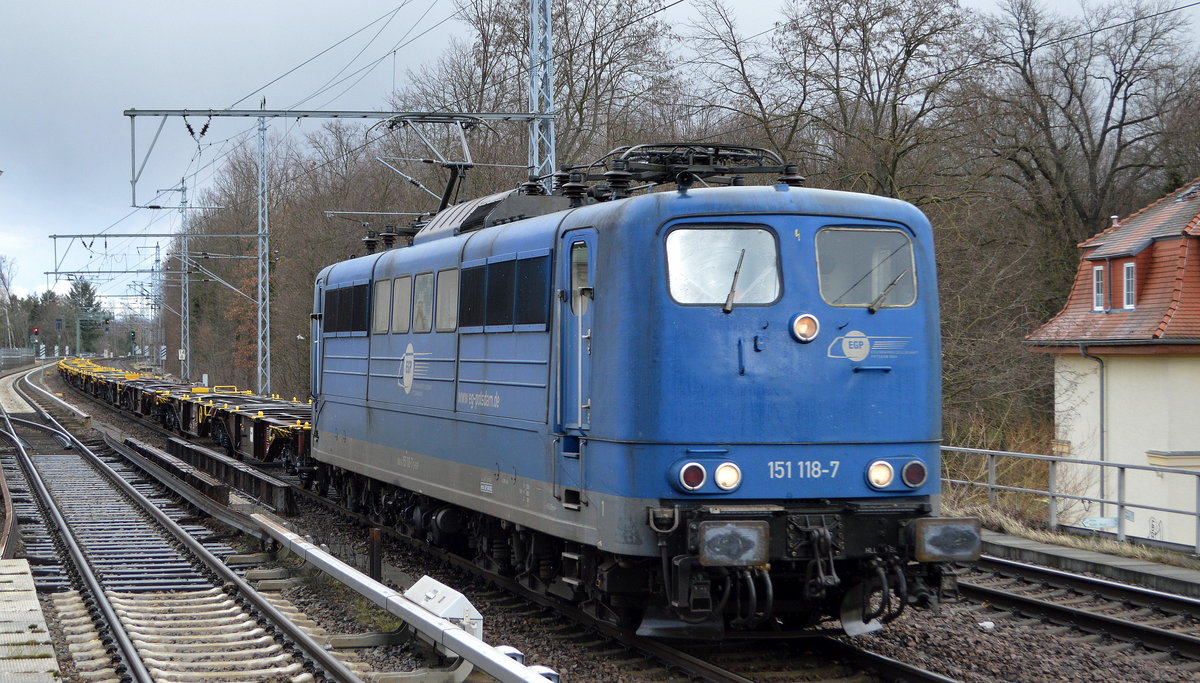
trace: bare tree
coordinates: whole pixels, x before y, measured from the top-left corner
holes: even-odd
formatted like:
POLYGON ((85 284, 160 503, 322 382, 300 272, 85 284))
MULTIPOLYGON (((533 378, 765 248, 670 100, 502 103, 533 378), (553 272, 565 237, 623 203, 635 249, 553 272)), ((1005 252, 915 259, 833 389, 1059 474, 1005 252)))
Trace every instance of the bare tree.
POLYGON ((1161 190, 1161 173, 1168 164, 1161 147, 1168 122, 1193 113, 1182 108, 1195 98, 1195 58, 1184 50, 1187 22, 1179 12, 1165 12, 1169 5, 1161 0, 1141 0, 1090 7, 1078 21, 1051 15, 1033 0, 1009 0, 1002 16, 989 23, 989 43, 995 45, 995 62, 1000 68, 986 95, 995 107, 994 124, 986 129, 994 155, 1006 162, 1001 177, 1020 188, 1029 218, 1073 245, 1103 227, 1109 215, 1132 210, 1161 190))
POLYGON ((787 77, 795 91, 804 93, 805 114, 811 122, 814 153, 825 161, 825 172, 835 186, 908 199, 916 203, 946 196, 945 179, 962 175, 955 166, 956 157, 942 154, 963 134, 963 83, 974 66, 972 15, 952 0, 871 0, 849 3, 840 0, 790 1, 785 6, 785 24, 774 40, 778 54, 773 67, 787 77))
POLYGON ((9 349, 15 347, 15 338, 13 330, 11 309, 16 302, 16 298, 12 293, 10 284, 16 273, 16 261, 14 257, 0 255, 0 307, 3 307, 6 345, 9 349))
MULTIPOLYGON (((691 41, 697 54, 693 60, 702 69, 703 79, 696 84, 700 97, 688 98, 695 110, 717 112, 715 132, 726 131, 731 140, 744 142, 749 139, 792 160, 801 161, 799 155, 813 148, 812 141, 804 138, 810 119, 808 115, 809 95, 807 80, 796 80, 774 66, 779 60, 772 50, 770 38, 742 36, 731 10, 720 0, 701 0, 697 5, 701 15, 699 21, 692 25, 691 41)), ((708 128, 708 136, 713 136, 714 128, 708 128)))

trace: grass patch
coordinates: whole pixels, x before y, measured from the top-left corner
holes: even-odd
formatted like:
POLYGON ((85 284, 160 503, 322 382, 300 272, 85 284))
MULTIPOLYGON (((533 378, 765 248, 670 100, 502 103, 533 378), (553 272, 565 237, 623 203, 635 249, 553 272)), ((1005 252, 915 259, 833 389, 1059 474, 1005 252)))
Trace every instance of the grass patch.
POLYGON ((332 604, 344 605, 358 624, 371 631, 386 632, 394 631, 405 626, 405 622, 367 600, 343 584, 339 583, 322 573, 315 575, 304 580, 304 585, 313 592, 321 594, 323 600, 332 604))
POLYGON ((1006 509, 1002 506, 992 506, 985 504, 971 503, 961 506, 943 504, 943 514, 950 516, 961 516, 978 517, 987 529, 1040 542, 1191 569, 1200 570, 1200 560, 1188 555, 1167 550, 1118 541, 1100 536, 1091 537, 1051 531, 1044 524, 1032 525, 1021 513, 1006 509))

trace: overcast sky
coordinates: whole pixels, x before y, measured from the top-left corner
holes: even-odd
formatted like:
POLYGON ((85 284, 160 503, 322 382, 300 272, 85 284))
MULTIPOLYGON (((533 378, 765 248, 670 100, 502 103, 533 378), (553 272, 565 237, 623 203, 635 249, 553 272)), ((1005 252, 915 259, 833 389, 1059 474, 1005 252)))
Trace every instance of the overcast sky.
MULTIPOLYGON (((20 296, 55 283, 44 271, 95 269, 121 270, 153 267, 152 240, 98 238, 88 247, 65 240, 51 241, 50 234, 169 232, 178 229, 178 211, 132 210, 130 191, 130 126, 125 109, 188 109, 257 108, 265 95, 268 109, 379 109, 395 83, 402 85, 405 71, 439 56, 449 35, 465 33, 450 0, 363 0, 335 5, 323 0, 211 0, 202 4, 140 0, 11 2, 0 4, 0 254, 17 257, 14 291, 20 296), (300 104, 302 100, 382 57, 377 67, 300 104), (303 62, 383 17, 329 52, 302 67, 303 62)), ((218 146, 197 146, 179 118, 170 118, 138 184, 138 203, 150 203, 157 190, 175 187, 201 150, 200 165, 219 155, 218 146)), ((735 1, 746 34, 770 27, 780 0, 735 1)), ((202 143, 221 141, 253 125, 253 119, 215 119, 202 143)), ((103 294, 127 294, 131 281, 150 277, 134 275, 95 282, 103 294)), ((159 119, 138 118, 138 164, 159 119)), ((697 14, 685 1, 664 16, 676 26, 697 14)), ((297 125, 276 120, 271 134, 316 129, 318 120, 297 125)), ((168 193, 153 203, 177 205, 178 195, 168 193)), ((65 279, 55 289, 66 291, 65 279)))

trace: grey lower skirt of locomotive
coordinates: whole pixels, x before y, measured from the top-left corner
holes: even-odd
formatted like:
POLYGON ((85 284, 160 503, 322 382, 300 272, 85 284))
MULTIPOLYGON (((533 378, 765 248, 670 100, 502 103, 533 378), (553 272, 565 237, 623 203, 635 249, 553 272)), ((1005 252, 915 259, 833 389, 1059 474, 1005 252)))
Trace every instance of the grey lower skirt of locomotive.
POLYGON ((764 504, 674 506, 649 509, 649 522, 661 550, 661 576, 667 577, 660 599, 649 605, 639 628, 639 634, 669 637, 723 637, 728 631, 804 630, 830 619, 840 618, 842 629, 851 636, 871 632, 899 616, 907 605, 936 607, 944 590, 954 586, 950 563, 978 560, 982 543, 979 519, 931 516, 931 503, 924 498, 907 500, 819 501, 805 507, 764 504))

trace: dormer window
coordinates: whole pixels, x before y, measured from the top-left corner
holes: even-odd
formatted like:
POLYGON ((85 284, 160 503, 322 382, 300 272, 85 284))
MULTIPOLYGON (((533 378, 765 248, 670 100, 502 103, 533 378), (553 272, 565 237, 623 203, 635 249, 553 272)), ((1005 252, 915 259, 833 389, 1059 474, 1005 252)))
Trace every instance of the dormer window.
POLYGON ((1135 263, 1125 263, 1123 270, 1124 290, 1123 309, 1133 309, 1135 306, 1135 263))
POLYGON ((1104 266, 1097 266, 1092 269, 1093 279, 1092 287, 1093 297, 1093 302, 1092 311, 1104 311, 1104 266))

